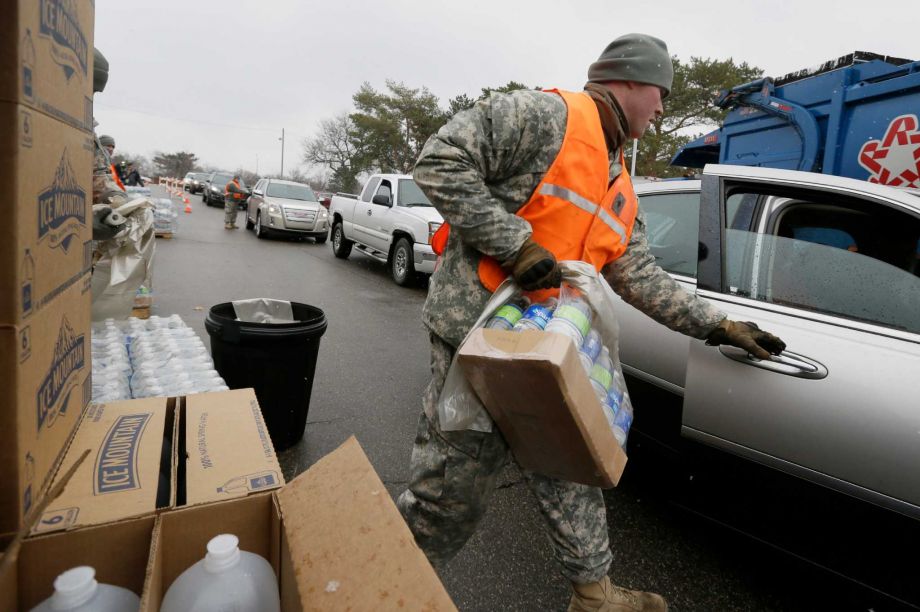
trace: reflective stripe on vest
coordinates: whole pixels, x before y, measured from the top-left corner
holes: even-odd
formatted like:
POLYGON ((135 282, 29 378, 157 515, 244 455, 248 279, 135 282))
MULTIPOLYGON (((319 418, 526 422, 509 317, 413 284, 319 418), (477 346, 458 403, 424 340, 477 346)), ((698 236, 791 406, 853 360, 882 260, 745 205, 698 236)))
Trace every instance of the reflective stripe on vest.
POLYGON ((234 180, 230 182, 225 186, 225 190, 224 195, 225 197, 232 194, 233 199, 242 199, 243 194, 240 192, 231 192, 229 188, 231 184, 235 185, 239 189, 241 189, 239 183, 234 180))
POLYGON ((114 165, 115 164, 110 164, 110 170, 112 174, 114 182, 124 191, 126 191, 125 186, 121 180, 114 165))
MULTIPOLYGON (((599 271, 624 253, 630 238, 639 205, 621 152, 620 156, 621 172, 611 183, 609 154, 595 103, 587 94, 549 90, 563 98, 567 107, 566 131, 560 151, 528 202, 515 213, 529 222, 533 231, 532 239, 555 255, 557 260, 580 260, 589 263, 599 271)), ((478 271, 480 280, 484 287, 493 292, 509 274, 492 258, 484 255, 480 259, 478 271)), ((539 300, 559 290, 548 290, 531 294, 532 299, 539 300)))

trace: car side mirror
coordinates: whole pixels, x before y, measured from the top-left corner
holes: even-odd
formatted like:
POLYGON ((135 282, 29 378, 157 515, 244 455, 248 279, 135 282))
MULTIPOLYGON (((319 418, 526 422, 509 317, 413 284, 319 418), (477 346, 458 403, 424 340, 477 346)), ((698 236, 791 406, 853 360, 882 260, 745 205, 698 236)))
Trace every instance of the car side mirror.
POLYGON ((262 195, 262 192, 257 190, 254 190, 252 193, 255 195, 262 195))
POLYGON ((391 206, 390 197, 384 194, 375 194, 372 199, 372 203, 385 206, 391 206))

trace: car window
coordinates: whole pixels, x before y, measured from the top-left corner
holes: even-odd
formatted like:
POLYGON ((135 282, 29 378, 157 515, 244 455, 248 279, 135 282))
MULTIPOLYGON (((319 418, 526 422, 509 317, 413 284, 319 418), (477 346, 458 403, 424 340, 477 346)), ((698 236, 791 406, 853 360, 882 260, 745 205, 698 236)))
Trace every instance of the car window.
POLYGON ((835 201, 832 196, 817 195, 813 198, 782 198, 765 194, 737 193, 732 196, 743 202, 756 201, 756 225, 747 229, 729 226, 726 230, 726 280, 729 292, 765 301, 912 332, 920 334, 920 259, 917 254, 920 237, 920 219, 907 212, 869 201, 835 201))
POLYGON ((670 273, 679 274, 695 278, 697 274, 697 264, 700 192, 678 192, 676 193, 647 194, 639 197, 640 206, 645 215, 649 247, 659 266, 670 273))
POLYGON ((376 195, 383 195, 387 197, 392 199, 392 191, 391 184, 389 180, 381 180, 380 185, 375 194, 376 195))
POLYGON ((372 200, 372 196, 375 192, 380 181, 380 177, 374 177, 369 180, 365 188, 361 198, 364 201, 369 202, 372 200))
POLYGON ((399 179, 398 184, 399 196, 397 200, 399 206, 414 207, 432 207, 431 203, 415 182, 411 179, 399 179))
POLYGON ((304 185, 273 182, 268 185, 266 195, 274 197, 315 202, 317 201, 315 194, 309 186, 304 185))

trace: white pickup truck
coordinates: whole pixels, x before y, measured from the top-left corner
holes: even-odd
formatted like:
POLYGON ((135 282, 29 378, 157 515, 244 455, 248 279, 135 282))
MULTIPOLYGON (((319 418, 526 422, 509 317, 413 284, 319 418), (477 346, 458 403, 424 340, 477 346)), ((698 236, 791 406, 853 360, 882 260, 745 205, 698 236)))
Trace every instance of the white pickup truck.
POLYGON ((393 279, 400 286, 412 285, 418 274, 432 274, 437 258, 430 245, 432 235, 443 224, 443 219, 409 175, 389 174, 375 174, 368 180, 359 196, 338 193, 331 199, 330 212, 332 219, 332 247, 336 258, 347 258, 353 247, 365 254, 389 265, 393 279))

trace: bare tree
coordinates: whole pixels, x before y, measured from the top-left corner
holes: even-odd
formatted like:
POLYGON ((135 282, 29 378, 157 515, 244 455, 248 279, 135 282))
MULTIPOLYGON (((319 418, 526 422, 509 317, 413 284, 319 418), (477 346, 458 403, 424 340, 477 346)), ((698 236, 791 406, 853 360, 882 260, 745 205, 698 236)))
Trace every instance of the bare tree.
POLYGON ((362 169, 356 166, 358 151, 353 138, 354 126, 348 114, 343 112, 331 119, 321 120, 319 129, 314 136, 303 141, 303 161, 308 164, 328 168, 332 175, 330 183, 337 190, 350 191, 356 188, 356 176, 362 169))

